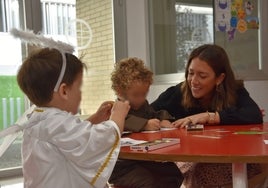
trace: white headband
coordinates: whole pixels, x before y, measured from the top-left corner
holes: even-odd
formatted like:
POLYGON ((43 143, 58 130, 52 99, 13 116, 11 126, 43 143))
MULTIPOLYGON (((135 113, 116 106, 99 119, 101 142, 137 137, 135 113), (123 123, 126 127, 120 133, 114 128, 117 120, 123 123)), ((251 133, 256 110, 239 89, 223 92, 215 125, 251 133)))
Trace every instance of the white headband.
POLYGON ((64 75, 66 68, 66 58, 65 54, 67 53, 72 54, 74 51, 74 47, 66 43, 60 41, 56 41, 51 38, 47 38, 40 34, 34 34, 33 31, 27 30, 28 31, 24 31, 13 28, 13 29, 10 30, 11 35, 12 35, 16 38, 18 38, 22 40, 24 42, 29 43, 33 45, 44 47, 52 48, 56 49, 61 53, 62 57, 62 65, 59 77, 54 88, 54 92, 57 92, 64 75))

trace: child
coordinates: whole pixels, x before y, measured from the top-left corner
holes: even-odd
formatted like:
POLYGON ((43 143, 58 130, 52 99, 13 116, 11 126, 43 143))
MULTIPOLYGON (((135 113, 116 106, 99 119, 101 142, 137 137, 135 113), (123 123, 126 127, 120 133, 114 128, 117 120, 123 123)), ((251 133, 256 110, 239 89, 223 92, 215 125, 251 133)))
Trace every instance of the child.
MULTIPOLYGON (((152 80, 153 73, 144 65, 143 61, 137 58, 127 58, 129 59, 124 59, 117 63, 111 77, 112 83, 112 88, 115 92, 119 100, 123 101, 128 100, 130 104, 130 109, 125 122, 125 130, 128 130, 138 132, 145 130, 158 130, 162 127, 173 127, 167 119, 173 119, 166 111, 154 111, 149 105, 146 99, 152 80)), ((174 163, 168 162, 164 163, 160 162, 140 161, 130 160, 118 160, 110 179, 109 182, 117 186, 154 188, 163 187, 167 188, 170 187, 179 187, 183 180, 182 174, 174 163)))
POLYGON ((175 127, 168 121, 174 118, 165 110, 156 111, 151 107, 146 99, 147 95, 149 91, 149 88, 152 83, 153 79, 153 73, 148 69, 144 65, 143 61, 137 58, 130 58, 128 59, 124 59, 115 65, 115 69, 112 74, 111 81, 112 79, 112 88, 115 92, 119 100, 129 100, 131 108, 127 116, 125 124, 125 130, 129 131, 138 132, 146 130, 158 130, 162 127, 175 127))
POLYGON ((22 153, 24 184, 24 188, 34 188, 39 187, 46 188, 57 187, 72 188, 105 187, 117 159, 120 147, 120 136, 123 129, 125 117, 129 109, 129 102, 122 102, 118 101, 113 104, 111 101, 104 102, 97 111, 85 121, 80 120, 78 117, 74 116, 78 111, 81 98, 81 89, 84 64, 76 57, 70 53, 65 53, 59 49, 51 48, 42 48, 31 55, 26 59, 20 68, 17 76, 17 80, 20 87, 33 104, 37 106, 34 111, 30 114, 27 122, 25 123, 23 133, 22 153))

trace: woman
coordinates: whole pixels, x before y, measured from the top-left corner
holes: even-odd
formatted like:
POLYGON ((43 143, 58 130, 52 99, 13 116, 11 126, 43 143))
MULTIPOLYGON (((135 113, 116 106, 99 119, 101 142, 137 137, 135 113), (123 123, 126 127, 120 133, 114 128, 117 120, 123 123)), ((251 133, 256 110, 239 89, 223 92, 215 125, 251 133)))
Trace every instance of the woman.
MULTIPOLYGON (((249 95, 241 80, 236 80, 230 65, 229 59, 224 49, 219 46, 211 44, 205 44, 193 50, 186 65, 185 77, 185 81, 175 86, 169 88, 160 95, 151 105, 156 110, 167 110, 177 120, 172 123, 177 127, 184 127, 189 124, 202 124, 209 125, 218 124, 222 125, 235 124, 259 124, 263 122, 261 111, 258 106, 249 95)), ((182 172, 185 171, 185 165, 188 166, 185 174, 188 187, 196 187, 201 186, 208 187, 221 186, 231 182, 231 164, 191 164, 179 163, 182 172), (221 174, 225 174, 222 178, 218 178, 221 174), (230 175, 226 176, 226 171, 230 175), (227 169, 222 171, 222 168, 227 169), (203 172, 197 174, 196 172, 203 172)), ((260 166, 251 164, 248 169, 249 171, 249 177, 261 172, 260 171, 260 166)))

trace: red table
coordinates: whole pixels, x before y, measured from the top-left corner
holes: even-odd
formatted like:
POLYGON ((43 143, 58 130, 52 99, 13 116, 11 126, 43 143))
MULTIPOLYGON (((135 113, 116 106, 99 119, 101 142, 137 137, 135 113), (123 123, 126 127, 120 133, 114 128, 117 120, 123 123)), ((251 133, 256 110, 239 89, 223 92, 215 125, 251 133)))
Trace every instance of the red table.
POLYGON ((147 152, 143 152, 131 151, 129 147, 122 147, 118 158, 127 159, 161 161, 173 161, 198 162, 221 163, 232 163, 233 169, 233 187, 247 187, 247 178, 246 163, 268 163, 268 144, 264 144, 264 140, 268 140, 268 123, 263 124, 253 125, 236 125, 214 126, 206 126, 203 131, 187 131, 184 129, 180 129, 150 133, 133 133, 127 136, 134 139, 143 140, 152 140, 164 138, 180 138, 180 144, 175 145, 147 152), (252 133, 256 132, 256 134, 252 133))

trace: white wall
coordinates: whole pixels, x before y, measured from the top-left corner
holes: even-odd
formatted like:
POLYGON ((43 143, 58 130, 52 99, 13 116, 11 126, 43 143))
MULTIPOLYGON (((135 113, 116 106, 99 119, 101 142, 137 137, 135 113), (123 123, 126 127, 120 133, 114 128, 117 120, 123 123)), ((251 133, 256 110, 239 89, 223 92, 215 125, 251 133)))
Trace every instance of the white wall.
MULTIPOLYGON (((268 81, 266 80, 262 80, 264 81, 247 81, 245 82, 245 86, 249 92, 251 96, 259 106, 260 108, 265 110, 265 112, 268 112, 268 81)), ((268 121, 268 113, 266 113, 267 115, 265 116, 264 117, 264 121, 266 122, 268 121)))
MULTIPOLYGON (((127 14, 127 27, 128 35, 127 33, 128 39, 128 56, 136 56, 144 60, 149 64, 149 50, 147 32, 148 34, 148 28, 146 15, 147 7, 146 1, 142 0, 126 0, 127 14)), ((261 108, 268 112, 268 80, 264 80, 262 81, 246 81, 245 84, 246 89, 248 90, 251 96, 261 108)), ((174 83, 170 84, 168 83, 166 84, 153 84, 148 95, 148 99, 150 102, 157 98, 160 93, 170 86, 175 84, 174 83)), ((264 117, 264 121, 268 122, 268 113, 264 117)), ((181 80, 178 80, 178 84, 181 80)))

